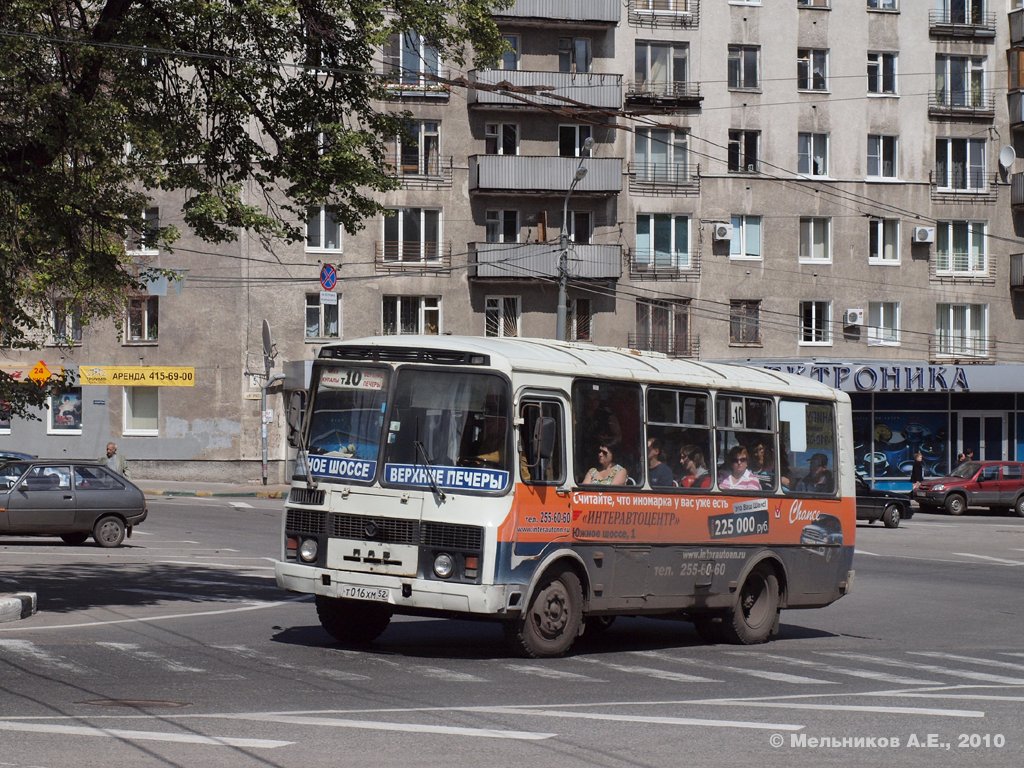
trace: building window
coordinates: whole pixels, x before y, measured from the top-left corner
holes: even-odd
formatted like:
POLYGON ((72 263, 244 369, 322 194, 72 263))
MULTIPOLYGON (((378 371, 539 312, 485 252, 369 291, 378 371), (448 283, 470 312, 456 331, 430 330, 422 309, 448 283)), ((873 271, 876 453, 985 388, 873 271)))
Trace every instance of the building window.
POLYGON ((799 344, 804 345, 828 345, 832 344, 831 323, 831 303, 827 301, 801 301, 800 306, 800 327, 799 344))
POLYGON ((306 251, 327 252, 341 252, 341 225, 337 218, 337 209, 332 206, 318 206, 307 209, 306 230, 306 251))
POLYGON ((872 178, 896 179, 898 175, 898 136, 868 135, 867 158, 867 177, 872 178))
POLYGON ((499 68, 505 71, 515 71, 519 69, 520 53, 520 39, 519 35, 503 34, 502 39, 505 44, 506 48, 499 61, 499 68))
POLYGON ((867 64, 868 92, 872 94, 887 95, 896 95, 896 70, 897 53, 869 52, 867 56, 867 64))
POLYGON ((672 355, 688 355, 690 350, 689 325, 690 305, 688 301, 656 301, 638 300, 636 304, 636 331, 634 348, 649 351, 656 351, 672 355))
POLYGON ((937 354, 947 356, 968 356, 983 357, 988 355, 987 322, 988 305, 980 304, 962 304, 940 303, 937 306, 936 320, 937 354))
POLYGON ((158 397, 159 387, 130 386, 123 388, 123 435, 157 436, 159 432, 158 397))
POLYGON ((126 342, 156 342, 158 338, 159 304, 159 297, 155 296, 129 298, 126 327, 126 342))
POLYGON ((13 410, 9 402, 0 399, 0 434, 5 435, 11 434, 11 421, 13 410))
POLYGON ((938 275, 982 276, 987 274, 988 268, 986 249, 986 223, 978 221, 939 221, 936 227, 935 269, 938 275))
POLYGON ((635 88, 641 92, 672 96, 685 91, 685 84, 688 79, 688 62, 689 46, 684 43, 673 44, 649 42, 635 42, 635 88))
POLYGON ((800 132, 798 136, 798 173, 813 176, 828 176, 828 134, 820 133, 806 133, 800 132))
POLYGON ((517 124, 501 123, 486 123, 485 128, 485 153, 489 155, 518 155, 518 137, 519 133, 517 124))
POLYGON ((986 0, 935 0, 935 8, 940 15, 942 23, 953 24, 978 25, 984 23, 986 11, 986 0))
POLYGON ((567 233, 571 241, 577 244, 585 245, 590 244, 593 232, 592 214, 588 211, 568 210, 567 233))
POLYGON ((48 407, 47 434, 53 435, 82 434, 83 425, 82 398, 82 387, 72 387, 58 395, 53 395, 48 398, 48 407))
POLYGON ((935 60, 935 72, 936 104, 941 107, 954 108, 980 108, 984 107, 985 69, 985 57, 977 57, 957 56, 938 54, 935 60))
POLYGON ((867 8, 873 10, 879 10, 896 11, 899 7, 899 0, 867 0, 867 8))
POLYGON ((900 341, 899 316, 900 306, 898 302, 870 302, 868 308, 868 317, 867 340, 869 345, 898 345, 900 341))
POLYGON ((410 30, 403 33, 391 33, 384 51, 384 75, 392 84, 422 88, 437 85, 440 72, 438 49, 426 42, 418 32, 410 30))
POLYGON ((800 225, 799 261, 804 262, 831 262, 830 239, 830 229, 831 219, 823 217, 801 217, 800 225))
POLYGON ((647 128, 638 128, 635 132, 635 171, 637 180, 656 183, 674 184, 683 183, 689 180, 688 163, 688 131, 678 130, 647 128))
POLYGON ((760 323, 760 316, 761 300, 730 300, 730 344, 744 346, 762 346, 762 341, 760 323))
POLYGON ((521 309, 521 300, 519 296, 487 296, 485 300, 485 337, 520 337, 521 309))
POLYGON ((485 215, 486 219, 486 243, 519 243, 519 213, 515 210, 488 210, 485 215))
POLYGON ((397 167, 401 175, 440 176, 440 123, 436 121, 407 121, 405 134, 396 137, 396 156, 398 160, 397 167))
POLYGON ((334 300, 323 301, 327 292, 321 293, 306 293, 305 310, 305 336, 306 340, 330 338, 340 338, 340 297, 335 293, 330 293, 334 300))
POLYGON ((870 219, 869 223, 869 263, 886 264, 898 264, 900 260, 899 238, 900 228, 900 223, 898 219, 870 219))
POLYGON ((592 62, 591 39, 583 37, 560 37, 558 43, 559 71, 563 73, 587 73, 591 71, 592 62))
POLYGON ((140 255, 155 255, 159 253, 158 244, 158 238, 160 226, 159 207, 147 207, 143 213, 142 220, 135 226, 129 228, 126 240, 126 251, 131 254, 140 255))
POLYGON ((830 6, 830 0, 797 0, 798 7, 807 7, 823 9, 828 9, 830 6))
POLYGON ((759 57, 760 47, 754 46, 729 45, 728 50, 728 87, 734 89, 759 89, 759 57))
POLYGON ((558 129, 559 147, 559 157, 580 157, 589 156, 590 152, 584 146, 587 139, 592 138, 592 127, 588 125, 560 125, 558 129))
POLYGON ((761 236, 762 220, 761 216, 735 215, 731 217, 732 229, 732 234, 730 242, 730 258, 735 259, 760 260, 762 256, 761 247, 761 236))
POLYGON ((592 341, 592 317, 591 300, 585 298, 569 299, 567 323, 568 341, 592 341))
POLYGON ((727 163, 729 172, 743 172, 756 173, 759 169, 759 144, 760 132, 747 130, 729 130, 728 156, 727 163))
POLYGON ((402 208, 388 211, 384 218, 384 242, 383 261, 388 262, 397 262, 412 263, 436 260, 440 259, 441 225, 441 212, 437 210, 417 208, 402 208))
POLYGON ((804 90, 824 91, 828 89, 827 75, 828 51, 821 49, 798 49, 797 70, 797 89, 804 90))
POLYGON ((645 267, 685 269, 691 267, 690 240, 690 217, 686 215, 658 214, 638 213, 636 219, 636 248, 635 263, 645 267))
POLYGON ((49 320, 50 338, 50 343, 60 346, 68 346, 82 344, 82 315, 80 306, 68 299, 58 299, 54 301, 49 320))
POLYGON ((985 151, 987 142, 983 139, 951 139, 936 139, 936 184, 941 189, 965 191, 977 191, 986 189, 985 171, 986 167, 985 151))
POLYGON ((383 335, 416 334, 439 335, 441 326, 440 305, 440 297, 400 296, 383 296, 383 335))

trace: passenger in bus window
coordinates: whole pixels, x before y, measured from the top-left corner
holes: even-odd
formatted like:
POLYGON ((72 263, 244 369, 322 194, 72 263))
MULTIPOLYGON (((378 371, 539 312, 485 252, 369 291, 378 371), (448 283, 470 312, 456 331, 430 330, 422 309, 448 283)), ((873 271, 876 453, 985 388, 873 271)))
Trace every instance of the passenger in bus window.
POLYGON ((712 487, 712 477, 708 471, 704 451, 696 445, 690 444, 683 446, 680 450, 679 463, 683 473, 678 484, 682 487, 706 489, 712 487))
POLYGON ((797 491, 815 493, 831 493, 835 490, 833 473, 828 469, 828 457, 822 453, 815 453, 809 459, 809 471, 797 484, 797 491))
POLYGON ((748 469, 749 456, 747 448, 742 445, 735 445, 728 452, 725 464, 721 468, 718 480, 719 488, 727 490, 761 490, 761 484, 758 478, 748 469))
POLYGON ((763 490, 771 490, 774 486, 776 470, 775 471, 773 451, 766 440, 757 436, 750 444, 749 455, 749 469, 758 479, 763 490))
POLYGON ((600 444, 597 451, 597 466, 591 468, 586 472, 582 484, 609 485, 626 485, 628 474, 626 469, 615 461, 613 444, 600 444))
POLYGON ((649 482, 652 487, 674 486, 674 480, 671 469, 664 461, 664 447, 660 438, 649 438, 647 442, 647 451, 649 482))

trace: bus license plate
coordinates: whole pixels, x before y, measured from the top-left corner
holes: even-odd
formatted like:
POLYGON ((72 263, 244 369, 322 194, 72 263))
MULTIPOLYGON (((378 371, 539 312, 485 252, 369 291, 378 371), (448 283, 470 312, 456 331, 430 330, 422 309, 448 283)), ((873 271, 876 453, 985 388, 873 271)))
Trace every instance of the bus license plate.
POLYGON ((340 597, 345 598, 388 602, 390 599, 390 588, 373 588, 354 586, 342 586, 340 597))

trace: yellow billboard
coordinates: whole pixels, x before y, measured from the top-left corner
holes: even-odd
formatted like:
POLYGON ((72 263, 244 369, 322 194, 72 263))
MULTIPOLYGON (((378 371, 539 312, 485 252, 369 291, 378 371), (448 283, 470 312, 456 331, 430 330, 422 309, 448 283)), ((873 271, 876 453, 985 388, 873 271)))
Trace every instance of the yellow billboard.
POLYGON ((189 387, 195 386, 195 367, 169 366, 118 366, 84 365, 79 367, 79 385, 131 386, 166 386, 189 387))

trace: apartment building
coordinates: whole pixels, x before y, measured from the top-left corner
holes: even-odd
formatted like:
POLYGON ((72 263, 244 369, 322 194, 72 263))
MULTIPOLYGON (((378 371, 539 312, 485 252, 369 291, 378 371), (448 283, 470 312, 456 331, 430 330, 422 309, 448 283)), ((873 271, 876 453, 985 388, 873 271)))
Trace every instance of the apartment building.
MULTIPOLYGON (((556 336, 562 287, 566 338, 713 361, 739 360, 819 378, 852 392, 857 420, 856 454, 862 470, 880 484, 903 485, 912 451, 923 450, 931 472, 942 473, 961 447, 972 446, 977 457, 1024 456, 1023 252, 1015 225, 1024 194, 1024 6, 1015 0, 518 0, 496 17, 510 49, 493 70, 454 70, 415 32, 392 40, 380 57, 395 108, 411 113, 409 135, 394 140, 392 162, 401 187, 382 198, 391 215, 367 222, 364 231, 344 236, 326 204, 308 214, 306 243, 267 249, 245 237, 228 249, 185 237, 171 255, 139 249, 140 256, 182 276, 132 300, 121 332, 97 326, 79 334, 72 317, 53 317, 53 334, 74 344, 46 349, 46 365, 95 369, 96 377, 70 396, 81 417, 71 428, 57 423, 60 402, 39 422, 0 423, 0 438, 37 453, 97 453, 112 438, 151 476, 285 477, 290 469, 281 421, 284 391, 303 388, 310 361, 324 342, 379 333, 556 336), (121 386, 102 366, 138 372, 158 365, 194 378, 121 386), (262 321, 272 330, 274 380, 266 392, 262 321), (324 292, 318 279, 324 263, 337 269, 337 286, 324 292)), ((150 215, 173 222, 181 201, 159 199, 150 215)), ((7 357, 1 364, 26 375, 39 360, 7 357)))

